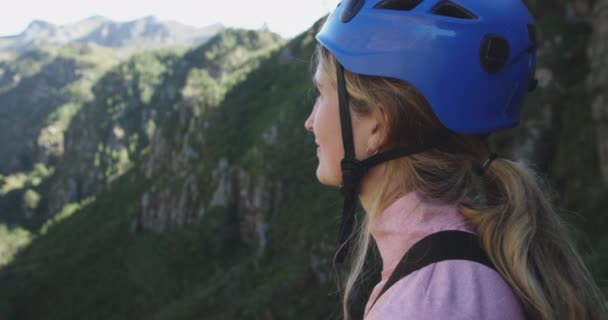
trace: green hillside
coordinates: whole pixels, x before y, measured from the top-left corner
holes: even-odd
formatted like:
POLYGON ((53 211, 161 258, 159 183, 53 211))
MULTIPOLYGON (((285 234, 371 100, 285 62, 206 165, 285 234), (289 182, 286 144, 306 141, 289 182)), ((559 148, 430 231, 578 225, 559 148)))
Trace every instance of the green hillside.
POLYGON ((0 173, 5 174, 32 170, 35 163, 51 163, 63 153, 63 135, 73 116, 91 97, 90 87, 106 69, 117 62, 109 50, 92 45, 84 46, 60 48, 52 47, 40 48, 29 52, 12 61, 0 62, 0 143, 4 152, 0 153, 0 173))
POLYGON ((74 118, 86 104, 95 99, 91 88, 107 70, 119 62, 109 49, 91 45, 80 45, 59 48, 51 46, 43 47, 30 51, 13 60, 0 62, 0 147, 0 209, 2 221, 11 225, 16 224, 26 228, 35 219, 37 208, 41 201, 39 185, 52 174, 66 152, 65 135, 74 118))
MULTIPOLYGON (((332 305, 291 294, 294 290, 307 297, 321 292, 327 296, 332 291, 330 257, 333 249, 333 219, 327 219, 326 205, 337 208, 339 202, 334 194, 318 187, 311 173, 316 165, 312 153, 312 140, 303 133, 301 121, 309 110, 309 58, 314 44, 314 29, 284 47, 250 65, 256 69, 250 74, 215 82, 218 87, 234 85, 221 105, 207 93, 194 101, 187 97, 193 83, 219 79, 233 67, 243 72, 243 66, 212 48, 184 54, 183 62, 202 53, 208 58, 223 57, 219 69, 207 68, 207 72, 188 71, 189 78, 183 82, 182 97, 169 112, 151 146, 104 191, 80 205, 70 205, 44 225, 30 246, 3 270, 2 278, 7 280, 3 310, 9 315, 27 318, 49 317, 54 318, 148 318, 169 319, 194 317, 204 311, 212 318, 237 318, 243 315, 264 317, 270 313, 280 317, 307 314, 313 317, 329 312, 332 305), (160 193, 179 198, 184 179, 195 176, 199 191, 182 210, 202 212, 188 227, 176 230, 176 223, 157 226, 144 207, 146 194, 160 193), (264 178, 268 189, 276 194, 259 206, 246 207, 247 199, 237 199, 242 189, 250 189, 258 197, 266 190, 254 191, 264 178), (64 282, 71 283, 53 295, 60 299, 34 308, 27 308, 30 299, 47 299, 44 287, 64 282), (216 186, 225 180, 236 181, 226 191, 225 201, 212 202, 216 186), (201 156, 184 160, 179 156, 182 149, 199 150, 201 156), (255 230, 270 219, 263 241, 255 230), (229 299, 240 292, 245 296, 236 308, 229 299), (302 160, 301 154, 308 154, 308 159, 301 168, 291 168, 291 164, 302 160), (260 166, 263 157, 277 153, 276 161, 260 166), (220 174, 213 166, 224 161, 230 163, 220 174), (302 151, 287 154, 279 151, 285 146, 302 151), (312 204, 302 194, 327 201, 312 204), (32 275, 41 287, 25 284, 32 275), (82 298, 77 309, 69 307, 76 297, 82 298), (287 306, 282 310, 274 310, 273 305, 281 301, 287 306), (45 259, 52 259, 54 266, 47 268, 45 259), (243 130, 226 130, 222 126, 239 127, 243 130), (242 144, 232 146, 227 142, 240 140, 242 144), (154 163, 156 158, 163 162, 157 169, 154 163), (179 170, 173 172, 174 162, 179 162, 179 170), (92 312, 100 308, 105 308, 105 312, 92 312), (43 253, 47 258, 33 257, 43 253)), ((93 90, 99 92, 103 87, 103 78, 93 90)), ((233 41, 229 38, 220 40, 224 45, 233 41)))

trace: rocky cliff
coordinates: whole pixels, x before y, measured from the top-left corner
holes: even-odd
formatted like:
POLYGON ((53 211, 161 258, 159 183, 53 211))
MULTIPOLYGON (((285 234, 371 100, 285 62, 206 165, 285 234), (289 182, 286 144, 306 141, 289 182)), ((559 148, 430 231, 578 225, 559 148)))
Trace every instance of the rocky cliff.
POLYGON ((108 72, 93 88, 95 98, 76 116, 72 125, 66 133, 66 155, 56 169, 55 174, 41 187, 49 192, 48 201, 42 202, 42 210, 47 216, 59 212, 63 205, 70 202, 78 202, 102 190, 139 160, 149 145, 153 156, 146 160, 149 165, 143 169, 150 175, 157 163, 169 164, 179 169, 184 163, 179 161, 192 160, 196 153, 188 141, 196 142, 199 135, 181 135, 186 127, 196 131, 192 121, 206 109, 218 104, 226 90, 249 70, 257 57, 280 43, 278 36, 268 32, 249 32, 226 29, 204 45, 181 55, 170 52, 144 53, 136 55, 108 72), (166 136, 171 137, 172 147, 184 146, 184 150, 171 150, 167 155, 163 150, 166 136), (158 130, 166 120, 175 132, 166 133, 171 129, 158 130))

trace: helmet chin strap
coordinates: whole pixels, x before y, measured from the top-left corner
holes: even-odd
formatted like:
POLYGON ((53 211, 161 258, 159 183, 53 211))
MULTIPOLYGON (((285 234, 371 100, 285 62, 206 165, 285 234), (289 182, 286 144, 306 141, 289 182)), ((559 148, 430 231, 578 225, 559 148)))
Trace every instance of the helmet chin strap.
POLYGON ((336 263, 342 264, 349 252, 350 246, 350 239, 353 229, 355 213, 358 199, 358 190, 362 179, 368 170, 380 163, 418 153, 437 147, 441 143, 449 136, 450 132, 448 129, 441 130, 432 136, 427 138, 425 143, 398 148, 377 154, 364 160, 360 160, 356 159, 353 138, 352 124, 349 105, 349 96, 346 90, 344 75, 344 67, 339 63, 337 63, 337 77, 339 108, 341 125, 341 129, 344 151, 344 158, 341 162, 342 178, 342 192, 344 198, 342 216, 339 232, 339 237, 338 250, 334 258, 336 263))
POLYGON ((339 106, 341 129, 344 151, 344 158, 341 162, 342 178, 343 207, 341 225, 340 223, 338 250, 335 256, 335 261, 341 264, 345 259, 348 254, 350 245, 349 238, 352 232, 357 201, 358 188, 361 179, 366 172, 365 168, 361 166, 355 155, 352 126, 349 104, 349 97, 346 90, 343 66, 337 62, 337 77, 339 106))

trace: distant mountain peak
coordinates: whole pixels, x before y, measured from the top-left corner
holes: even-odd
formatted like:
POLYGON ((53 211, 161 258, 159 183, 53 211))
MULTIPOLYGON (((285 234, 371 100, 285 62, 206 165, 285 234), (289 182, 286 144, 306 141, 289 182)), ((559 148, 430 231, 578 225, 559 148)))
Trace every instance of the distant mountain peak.
POLYGON ((155 16, 151 15, 147 16, 145 16, 139 19, 135 19, 138 20, 143 20, 147 22, 160 22, 162 21, 155 16))
POLYGON ((110 19, 102 15, 94 15, 84 19, 83 21, 109 21, 110 19))
POLYGON ((27 28, 38 27, 52 27, 55 26, 51 23, 44 20, 36 19, 30 22, 27 28))
POLYGON ((56 29, 55 25, 49 22, 42 20, 37 19, 32 21, 31 21, 26 28, 22 33, 23 34, 29 33, 33 32, 48 31, 56 29))
POLYGON ((78 21, 77 21, 71 24, 71 25, 84 24, 89 24, 93 23, 94 24, 98 23, 111 22, 112 20, 104 16, 100 15, 94 15, 78 21))
POLYGON ((197 45, 203 43, 224 27, 220 24, 214 24, 201 28, 190 26, 174 21, 163 21, 152 15, 129 21, 117 22, 100 15, 94 15, 79 21, 63 25, 56 25, 40 19, 33 20, 23 32, 15 36, 0 37, 0 53, 5 52, 13 54, 18 54, 42 45, 64 45, 72 43, 90 43, 113 48, 150 48, 175 45, 197 45))

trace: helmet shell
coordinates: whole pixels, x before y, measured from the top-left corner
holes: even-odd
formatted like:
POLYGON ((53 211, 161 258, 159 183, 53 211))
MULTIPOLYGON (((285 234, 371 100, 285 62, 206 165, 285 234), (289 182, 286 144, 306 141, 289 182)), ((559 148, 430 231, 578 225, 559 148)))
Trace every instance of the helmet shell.
POLYGON ((446 0, 424 0, 410 10, 401 10, 374 8, 382 0, 344 0, 331 14, 316 37, 320 44, 327 48, 347 70, 357 74, 395 78, 413 85, 426 97, 432 109, 444 126, 453 131, 468 134, 488 133, 517 125, 522 104, 533 80, 536 61, 535 43, 531 30, 534 20, 524 3, 519 0, 450 0, 450 4, 463 8, 476 16, 471 19, 460 18, 433 13, 433 9, 440 5, 445 4, 446 0), (484 68, 481 57, 485 54, 484 39, 487 44, 488 40, 500 38, 508 44, 508 52, 503 66, 495 70, 484 68), (348 19, 341 19, 344 10, 347 10, 348 19), (356 11, 354 15, 352 2, 358 2, 354 6, 356 11))

